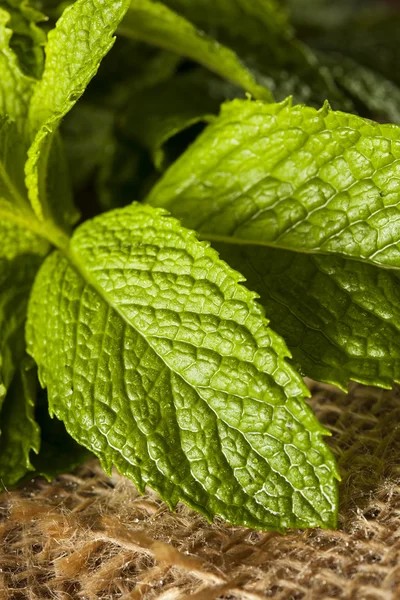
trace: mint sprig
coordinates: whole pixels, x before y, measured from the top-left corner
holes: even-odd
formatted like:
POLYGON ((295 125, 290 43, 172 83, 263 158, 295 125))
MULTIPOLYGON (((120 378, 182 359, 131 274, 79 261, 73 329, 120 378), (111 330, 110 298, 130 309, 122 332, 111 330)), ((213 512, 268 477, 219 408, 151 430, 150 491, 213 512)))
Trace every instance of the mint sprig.
POLYGON ((399 201, 400 127, 371 121, 383 89, 388 93, 380 115, 399 115, 397 87, 382 74, 359 64, 354 79, 330 55, 313 51, 297 39, 287 14, 277 2, 146 0, 78 0, 65 9, 46 37, 40 25, 43 16, 24 2, 3 2, 0 9, 0 436, 0 480, 4 488, 16 484, 29 473, 52 477, 95 453, 108 473, 114 466, 143 492, 147 484, 157 491, 172 510, 181 500, 211 520, 217 516, 235 525, 282 531, 289 527, 336 527, 338 506, 337 466, 323 438, 328 434, 309 409, 303 374, 344 387, 352 380, 387 387, 400 380, 399 201), (323 95, 343 109, 358 107, 362 115, 315 106, 323 95), (290 98, 274 103, 268 83, 278 99, 292 91, 312 105, 298 105, 290 98), (127 39, 100 65, 114 44, 116 30, 127 39), (65 137, 61 121, 72 110, 65 137), (102 206, 121 207, 99 214, 102 206), (74 167, 74 195, 69 168, 74 167))

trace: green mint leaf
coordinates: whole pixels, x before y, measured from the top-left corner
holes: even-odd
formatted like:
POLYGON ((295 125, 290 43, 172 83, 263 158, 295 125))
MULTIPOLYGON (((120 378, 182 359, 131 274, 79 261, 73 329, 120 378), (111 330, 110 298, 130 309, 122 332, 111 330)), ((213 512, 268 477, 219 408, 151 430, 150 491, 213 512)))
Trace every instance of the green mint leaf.
POLYGON ((249 279, 250 286, 259 292, 274 329, 286 339, 295 358, 306 375, 345 387, 349 379, 386 387, 399 379, 396 344, 398 333, 397 296, 392 292, 390 310, 384 295, 396 287, 397 275, 377 267, 400 267, 395 200, 398 196, 399 128, 393 125, 382 125, 324 108, 319 111, 302 106, 293 107, 288 103, 267 106, 256 102, 235 101, 224 107, 220 118, 210 125, 190 149, 166 173, 150 194, 149 203, 167 208, 187 226, 198 229, 204 237, 227 244, 222 254, 249 279), (338 258, 325 258, 323 254, 338 254, 353 260, 333 269, 332 264, 338 258), (329 301, 324 293, 330 289, 329 301))
POLYGON ((33 90, 35 80, 22 72, 17 56, 10 46, 12 35, 12 30, 8 27, 11 17, 10 13, 0 6, 0 117, 7 117, 14 121, 20 133, 25 132, 27 115, 29 111, 29 105, 33 90))
POLYGON ((124 117, 120 126, 126 136, 136 141, 150 151, 157 170, 161 170, 165 163, 164 144, 174 136, 195 124, 210 122, 219 111, 220 105, 224 99, 224 83, 205 72, 200 70, 178 75, 156 86, 144 90, 133 96, 130 107, 124 117))
POLYGON ((26 196, 26 190, 24 184, 24 165, 26 157, 26 147, 20 134, 16 123, 5 117, 0 117, 0 201, 6 201, 11 204, 21 207, 29 207, 29 202, 26 196))
POLYGON ((292 38, 292 30, 286 11, 282 7, 282 3, 274 0, 225 0, 163 0, 163 3, 184 16, 207 31, 214 30, 219 38, 221 36, 233 40, 243 39, 247 45, 251 39, 251 44, 265 47, 267 34, 273 38, 292 38))
POLYGON ((315 255, 246 245, 216 244, 216 250, 235 268, 246 274, 247 286, 259 293, 272 328, 285 339, 295 362, 304 374, 314 379, 337 385, 346 391, 349 380, 390 389, 394 382, 400 382, 400 346, 399 342, 400 322, 400 275, 398 270, 381 268, 336 256, 315 255))
POLYGON ((31 451, 38 453, 40 446, 40 429, 34 418, 34 412, 37 380, 36 370, 27 357, 22 363, 15 376, 0 415, 0 488, 7 488, 14 485, 29 471, 33 470, 30 457, 31 451))
POLYGON ((0 409, 8 388, 25 350, 23 326, 26 314, 27 300, 33 280, 40 264, 48 250, 48 244, 31 230, 32 214, 23 187, 23 168, 25 157, 25 148, 18 130, 16 123, 0 117, 0 289, 0 409))
POLYGON ((234 50, 253 75, 258 83, 269 89, 277 100, 282 100, 292 95, 296 102, 303 102, 318 107, 328 98, 339 109, 351 111, 354 107, 338 87, 326 66, 320 63, 313 50, 296 39, 281 4, 273 0, 217 0, 163 0, 165 4, 176 10, 219 42, 234 50))
POLYGON ((132 0, 131 6, 119 29, 120 33, 138 40, 147 42, 192 59, 224 78, 238 85, 258 98, 268 101, 272 101, 272 97, 269 91, 263 86, 258 85, 251 73, 232 50, 219 43, 194 26, 190 22, 161 3, 148 0, 132 0))
MULTIPOLYGON (((96 72, 102 59, 112 47, 114 41, 113 34, 129 6, 129 0, 122 0, 111 4, 100 0, 77 0, 74 4, 66 9, 58 21, 54 30, 49 33, 43 77, 36 87, 31 101, 29 114, 32 131, 37 133, 29 152, 29 156, 26 166, 26 182, 31 203, 38 217, 42 219, 49 218, 59 221, 54 213, 53 199, 51 199, 46 185, 48 166, 54 138, 61 120, 77 101, 96 72)), ((71 222, 75 215, 71 214, 71 222)))
POLYGON ((95 453, 108 472, 113 464, 143 491, 146 483, 156 489, 172 508, 180 499, 210 518, 217 514, 233 523, 266 529, 335 525, 337 504, 336 475, 334 460, 321 438, 325 433, 302 398, 308 393, 301 379, 285 359, 289 355, 283 340, 270 330, 254 295, 241 285, 242 277, 219 259, 216 252, 162 212, 140 204, 105 214, 77 228, 66 255, 56 252, 45 261, 38 275, 30 301, 27 331, 28 349, 39 366, 40 380, 48 389, 50 411, 63 421, 71 436, 95 453))
POLYGON ((10 19, 7 25, 12 32, 12 36, 10 42, 10 47, 18 58, 20 69, 27 75, 39 79, 43 71, 44 57, 44 47, 46 43, 46 36, 44 32, 38 25, 38 23, 45 21, 46 17, 29 4, 28 0, 3 0, 1 3, 2 7, 9 13, 10 19))
MULTIPOLYGON (((29 294, 38 269, 48 249, 48 244, 40 238, 29 232, 8 219, 9 212, 4 209, 4 204, 0 199, 0 237, 1 241, 0 254, 0 408, 15 372, 25 352, 24 325, 29 294)), ((17 219, 20 215, 15 211, 17 219)))
POLYGON ((290 102, 268 105, 257 102, 236 100, 223 107, 220 118, 210 125, 183 156, 167 172, 150 194, 149 203, 167 208, 186 225, 203 233, 210 239, 228 238, 234 241, 284 248, 303 252, 334 253, 388 267, 400 267, 400 253, 397 199, 399 191, 400 128, 394 125, 382 125, 352 115, 333 111, 326 105, 319 110, 303 106, 292 106, 290 102))

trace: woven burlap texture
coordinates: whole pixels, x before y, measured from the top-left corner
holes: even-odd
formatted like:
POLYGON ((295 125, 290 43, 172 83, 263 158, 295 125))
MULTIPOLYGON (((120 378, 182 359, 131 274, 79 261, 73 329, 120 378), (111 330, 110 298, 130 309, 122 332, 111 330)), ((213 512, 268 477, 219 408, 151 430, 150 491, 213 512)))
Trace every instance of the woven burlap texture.
POLYGON ((207 600, 222 599, 259 600, 263 598, 282 600, 346 599, 351 600, 394 600, 400 598, 400 395, 398 388, 389 392, 354 385, 348 395, 327 386, 314 386, 311 404, 319 419, 333 434, 329 441, 338 459, 342 477, 341 490, 340 530, 291 531, 286 536, 229 526, 219 521, 210 525, 200 516, 182 505, 172 514, 152 491, 142 498, 130 482, 116 474, 109 478, 104 474, 96 461, 92 460, 74 474, 61 476, 51 484, 38 480, 25 488, 0 495, 0 600, 44 600, 48 599, 71 600, 154 600, 207 600))

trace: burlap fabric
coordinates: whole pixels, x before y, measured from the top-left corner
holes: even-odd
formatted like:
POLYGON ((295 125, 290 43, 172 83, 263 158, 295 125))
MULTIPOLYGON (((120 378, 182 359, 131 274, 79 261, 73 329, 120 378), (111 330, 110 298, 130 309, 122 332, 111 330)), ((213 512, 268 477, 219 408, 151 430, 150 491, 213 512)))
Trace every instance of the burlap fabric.
POLYGON ((43 600, 53 598, 64 600, 140 600, 213 600, 218 598, 248 600, 271 598, 282 600, 344 599, 349 600, 394 600, 400 598, 400 392, 385 392, 355 385, 348 396, 327 386, 315 388, 311 404, 319 418, 334 433, 330 441, 338 458, 342 476, 341 493, 340 527, 338 531, 292 531, 285 536, 228 526, 219 521, 209 526, 201 516, 182 506, 172 515, 154 493, 141 498, 131 483, 117 475, 107 478, 94 459, 72 475, 63 475, 51 484, 39 481, 0 497, 0 596, 1 600, 43 600))

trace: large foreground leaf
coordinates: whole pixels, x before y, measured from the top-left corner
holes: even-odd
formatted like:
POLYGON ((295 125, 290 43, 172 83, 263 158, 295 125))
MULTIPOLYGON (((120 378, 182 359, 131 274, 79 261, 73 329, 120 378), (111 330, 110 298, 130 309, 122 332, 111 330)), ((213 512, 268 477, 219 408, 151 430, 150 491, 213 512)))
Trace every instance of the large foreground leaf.
POLYGON ((320 110, 290 104, 266 105, 255 102, 236 101, 224 107, 221 115, 165 175, 151 192, 149 200, 154 205, 166 207, 186 225, 197 229, 208 239, 232 245, 230 250, 225 246, 224 257, 242 271, 259 291, 275 329, 285 336, 291 349, 307 375, 344 386, 349 378, 369 383, 387 386, 399 379, 397 342, 399 323, 398 276, 377 267, 400 268, 399 220, 400 128, 393 125, 381 125, 354 116, 332 111, 326 106, 320 110), (360 262, 329 260, 323 254, 337 254, 360 262), (331 289, 330 306, 325 310, 327 290, 331 289), (281 307, 284 287, 286 291, 285 310, 281 307), (236 245, 250 246, 239 251, 236 245))
POLYGON ((241 276, 218 258, 216 252, 162 212, 136 205, 100 216, 75 231, 67 256, 56 251, 44 264, 36 280, 30 303, 27 333, 29 349, 39 366, 41 382, 48 388, 50 411, 64 421, 69 433, 98 456, 108 471, 114 463, 120 472, 132 478, 142 492, 148 483, 173 507, 181 499, 210 518, 218 514, 233 523, 266 529, 293 526, 334 526, 336 519, 336 473, 333 458, 320 437, 325 434, 302 398, 308 393, 300 377, 286 361, 288 354, 284 341, 271 330, 252 294, 240 284, 241 276))

